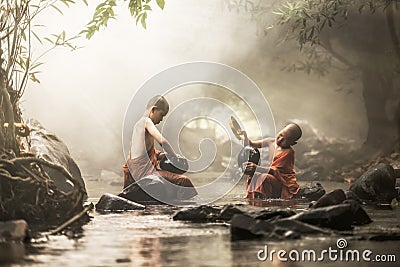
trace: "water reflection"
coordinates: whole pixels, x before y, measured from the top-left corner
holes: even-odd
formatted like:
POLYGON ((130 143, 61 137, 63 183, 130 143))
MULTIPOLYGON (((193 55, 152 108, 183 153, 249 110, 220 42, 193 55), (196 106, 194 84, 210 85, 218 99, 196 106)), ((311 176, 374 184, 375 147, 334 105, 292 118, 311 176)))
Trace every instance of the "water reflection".
MULTIPOLYGON (((92 212, 93 220, 84 226, 82 234, 74 238, 63 236, 52 236, 47 243, 39 242, 27 246, 28 255, 20 265, 31 266, 177 266, 305 266, 309 267, 320 266, 322 262, 282 262, 278 260, 261 262, 257 259, 257 252, 267 244, 268 248, 277 250, 284 249, 288 251, 292 249, 311 249, 320 250, 336 244, 337 236, 311 237, 304 236, 299 240, 284 241, 280 242, 262 239, 241 241, 231 241, 229 229, 225 224, 186 223, 172 220, 171 215, 180 208, 168 206, 149 206, 143 211, 103 214, 92 212)), ((346 237, 351 247, 360 249, 368 248, 377 253, 400 253, 400 242, 391 241, 385 242, 373 242, 350 237, 346 237)), ((378 227, 397 226, 400 219, 400 209, 390 210, 382 210, 367 206, 366 210, 374 221, 369 227, 378 227)), ((283 201, 279 200, 259 200, 255 205, 270 207, 290 208, 296 210, 306 207, 307 203, 300 200, 283 201)), ((218 205, 237 203, 246 204, 243 185, 214 204, 218 205)), ((329 191, 344 185, 323 183, 324 187, 329 191)), ((345 266, 369 266, 364 262, 348 262, 345 266)), ((327 262, 323 265, 332 266, 338 266, 338 262, 327 262)), ((396 266, 396 264, 387 263, 383 266, 396 266)))

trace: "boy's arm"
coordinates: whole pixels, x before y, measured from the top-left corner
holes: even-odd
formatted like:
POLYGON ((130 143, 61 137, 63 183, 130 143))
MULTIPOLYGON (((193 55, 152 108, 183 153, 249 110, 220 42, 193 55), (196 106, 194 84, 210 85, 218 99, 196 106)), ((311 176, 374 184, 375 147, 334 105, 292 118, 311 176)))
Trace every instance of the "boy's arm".
POLYGON ((275 141, 275 138, 272 138, 268 137, 263 139, 254 141, 250 140, 249 141, 249 145, 253 147, 260 148, 265 147, 269 147, 271 150, 271 146, 273 146, 275 141))
POLYGON ((265 167, 254 164, 256 163, 250 162, 246 162, 245 165, 245 173, 252 173, 256 172, 265 173, 274 174, 273 170, 270 168, 265 167))
POLYGON ((164 138, 157 128, 155 126, 153 122, 149 119, 150 120, 146 120, 146 122, 145 127, 149 134, 162 146, 166 153, 167 153, 176 157, 178 157, 177 156, 171 145, 169 144, 168 140, 164 138))

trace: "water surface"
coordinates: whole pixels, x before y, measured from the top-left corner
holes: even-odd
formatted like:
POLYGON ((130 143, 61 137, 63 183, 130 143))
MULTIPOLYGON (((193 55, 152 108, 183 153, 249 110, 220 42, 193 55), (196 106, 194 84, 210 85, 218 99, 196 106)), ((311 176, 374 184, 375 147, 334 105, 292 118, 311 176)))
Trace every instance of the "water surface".
MULTIPOLYGON (((230 241, 229 227, 225 224, 219 223, 189 223, 178 221, 173 221, 171 217, 179 208, 171 206, 149 206, 143 211, 103 214, 91 211, 92 220, 83 227, 83 231, 72 236, 51 236, 49 241, 43 242, 39 240, 26 247, 26 255, 23 261, 18 264, 24 266, 272 266, 320 266, 322 262, 282 262, 275 258, 274 262, 257 260, 257 252, 267 245, 269 250, 303 250, 312 249, 318 251, 331 247, 336 248, 336 241, 340 236, 313 236, 303 237, 299 240, 281 241, 266 240, 230 241)), ((343 236, 349 244, 347 248, 361 250, 370 249, 374 254, 396 254, 398 264, 400 257, 400 241, 375 242, 363 240, 350 236, 343 236)), ((368 227, 399 227, 400 209, 388 210, 378 209, 374 207, 366 207, 367 211, 374 221, 368 227)), ((113 186, 97 181, 92 181, 87 183, 90 199, 95 204, 103 192, 117 193, 120 191, 120 186, 113 186)), ((242 181, 226 196, 214 204, 219 205, 230 203, 246 203, 244 199, 244 185, 242 181)), ((301 201, 264 201, 263 206, 289 208, 295 210, 302 210, 309 204, 301 201)), ((357 262, 333 262, 326 259, 322 264, 330 266, 346 265, 353 266, 399 266, 395 263, 357 262)), ((347 189, 348 185, 342 183, 328 182, 321 182, 327 191, 337 188, 347 189)))

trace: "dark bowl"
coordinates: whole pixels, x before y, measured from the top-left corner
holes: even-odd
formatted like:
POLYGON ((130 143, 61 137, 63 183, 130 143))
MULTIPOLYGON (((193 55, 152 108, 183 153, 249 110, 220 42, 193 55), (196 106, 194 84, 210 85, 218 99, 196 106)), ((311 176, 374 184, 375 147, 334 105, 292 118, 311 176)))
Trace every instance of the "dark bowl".
POLYGON ((189 169, 188 160, 182 157, 169 157, 169 159, 166 157, 160 161, 159 165, 161 169, 167 171, 178 174, 182 174, 186 172, 189 169))
POLYGON ((258 149, 250 146, 244 146, 239 153, 237 158, 238 162, 238 166, 241 167, 243 166, 243 163, 248 162, 252 162, 258 165, 259 165, 260 159, 260 153, 258 149))

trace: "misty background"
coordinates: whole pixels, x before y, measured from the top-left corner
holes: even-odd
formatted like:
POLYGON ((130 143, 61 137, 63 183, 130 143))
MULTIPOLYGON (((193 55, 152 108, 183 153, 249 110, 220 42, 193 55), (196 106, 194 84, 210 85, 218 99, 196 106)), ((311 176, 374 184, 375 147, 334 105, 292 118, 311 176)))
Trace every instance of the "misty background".
MULTIPOLYGON (((306 121, 322 135, 332 138, 341 138, 354 141, 355 145, 361 145, 367 135, 367 119, 361 93, 361 84, 357 81, 347 81, 345 90, 338 91, 346 78, 341 71, 333 70, 325 76, 308 75, 302 72, 287 72, 281 70, 284 65, 296 60, 300 53, 294 42, 278 50, 274 34, 264 35, 250 15, 243 11, 228 10, 222 1, 167 0, 164 11, 154 5, 147 21, 147 29, 136 25, 123 2, 116 8, 117 20, 111 20, 107 28, 95 34, 91 40, 79 39, 76 43, 83 48, 72 52, 64 48, 55 49, 41 59, 45 64, 41 66, 40 84, 29 83, 22 101, 24 118, 35 117, 49 130, 57 134, 67 145, 84 174, 104 169, 120 172, 124 157, 122 149, 122 129, 125 112, 136 90, 149 78, 168 67, 190 61, 214 61, 232 66, 250 77, 263 92, 271 107, 278 131, 286 122, 293 119, 306 121)), ((47 27, 40 30, 44 33, 58 33, 64 30, 71 35, 79 33, 90 19, 99 1, 90 1, 88 7, 82 3, 63 9, 64 15, 60 15, 56 10, 44 13, 38 20, 47 27)), ((195 94, 223 99, 224 93, 198 86, 193 88, 195 94)), ((167 96, 172 108, 179 103, 179 91, 171 93, 172 100, 167 96)), ((244 121, 246 129, 252 138, 252 123, 244 121)), ((34 53, 39 54, 45 50, 36 43, 34 53)))

